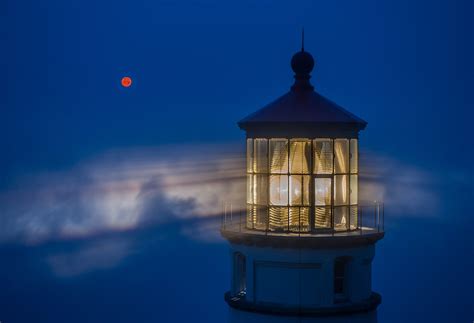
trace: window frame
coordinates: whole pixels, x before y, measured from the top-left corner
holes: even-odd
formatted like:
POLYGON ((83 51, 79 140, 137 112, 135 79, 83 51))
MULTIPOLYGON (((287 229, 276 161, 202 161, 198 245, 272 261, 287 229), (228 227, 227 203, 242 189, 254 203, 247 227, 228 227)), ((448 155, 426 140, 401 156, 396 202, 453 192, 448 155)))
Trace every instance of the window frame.
MULTIPOLYGON (((325 230, 329 230, 336 231, 335 214, 335 209, 339 207, 344 207, 348 209, 345 228, 337 231, 348 231, 355 229, 359 229, 358 225, 359 187, 359 138, 353 138, 336 137, 332 138, 300 138, 278 137, 248 137, 246 145, 247 149, 252 148, 252 153, 246 152, 247 160, 246 159, 247 179, 251 177, 254 181, 256 175, 265 176, 267 181, 266 205, 261 205, 256 202, 260 199, 254 197, 251 204, 247 202, 247 228, 252 229, 262 230, 261 222, 258 229, 255 224, 257 218, 261 218, 261 212, 266 212, 266 221, 265 230, 270 230, 270 208, 287 208, 288 220, 288 225, 282 230, 288 232, 292 231, 290 227, 290 208, 298 209, 299 219, 299 225, 301 228, 301 218, 302 208, 309 211, 309 217, 306 224, 308 228, 303 231, 299 230, 297 232, 311 232, 325 230), (331 178, 331 203, 328 207, 330 211, 330 227, 316 227, 315 221, 316 217, 315 192, 315 178, 331 178), (308 142, 310 146, 309 158, 307 168, 309 173, 301 172, 292 173, 292 168, 290 163, 291 153, 291 143, 300 141, 308 142), (316 173, 314 164, 316 159, 315 142, 329 140, 332 147, 332 173, 316 173), (287 201, 286 205, 273 205, 270 200, 271 196, 271 176, 287 176, 287 201), (272 157, 271 153, 272 145, 272 140, 285 140, 287 149, 286 158, 286 173, 281 171, 276 172, 272 172, 272 157), (336 173, 336 140, 346 140, 347 144, 347 172, 341 173, 336 173), (336 176, 341 176, 345 174, 347 181, 347 203, 335 206, 335 202, 336 176), (301 195, 302 205, 292 205, 291 201, 292 193, 290 189, 290 180, 291 176, 301 176, 302 191, 301 195), (256 140, 265 140, 266 150, 265 156, 258 156, 256 140), (357 176, 356 195, 356 203, 352 203, 352 192, 351 179, 356 178, 352 176, 357 176), (305 205, 304 198, 305 176, 309 176, 308 191, 308 199, 309 205, 305 205), (257 159, 261 160, 262 158, 266 160, 266 167, 260 167, 257 170, 257 159), (355 218, 357 222, 354 228, 351 225, 353 210, 355 210, 355 218), (355 161, 355 168, 351 167, 354 160, 353 153, 356 152, 355 161), (252 167, 249 169, 249 162, 248 157, 252 159, 250 163, 252 167)), ((249 186, 247 182, 247 190, 249 186)))

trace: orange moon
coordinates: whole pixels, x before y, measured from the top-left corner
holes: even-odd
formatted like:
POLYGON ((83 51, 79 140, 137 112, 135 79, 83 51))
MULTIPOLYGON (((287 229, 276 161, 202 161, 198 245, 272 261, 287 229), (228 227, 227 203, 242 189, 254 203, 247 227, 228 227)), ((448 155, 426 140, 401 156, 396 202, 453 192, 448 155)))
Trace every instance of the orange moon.
POLYGON ((132 79, 130 77, 126 76, 121 79, 121 84, 122 86, 127 88, 130 87, 132 83, 132 79))

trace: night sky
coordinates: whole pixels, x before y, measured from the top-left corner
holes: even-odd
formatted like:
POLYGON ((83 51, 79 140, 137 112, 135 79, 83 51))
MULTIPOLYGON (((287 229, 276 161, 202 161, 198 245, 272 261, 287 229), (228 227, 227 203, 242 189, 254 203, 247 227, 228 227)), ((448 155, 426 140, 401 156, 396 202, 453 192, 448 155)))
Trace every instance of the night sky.
MULTIPOLYGON (((301 28, 305 28, 305 48, 316 60, 312 81, 317 91, 369 122, 360 139, 361 148, 376 160, 389 161, 383 171, 388 186, 402 173, 406 178, 391 206, 393 234, 380 243, 375 286, 389 297, 380 322, 398 321, 396 309, 413 306, 401 300, 406 291, 384 283, 384 274, 397 275, 393 266, 405 266, 399 272, 432 277, 419 286, 434 288, 428 292, 441 298, 424 300, 424 306, 434 306, 443 299, 462 295, 462 302, 448 304, 462 319, 472 320, 474 304, 465 287, 474 288, 472 277, 450 285, 439 278, 472 276, 474 251, 469 228, 473 225, 474 144, 472 139, 474 68, 474 6, 471 0, 309 1, 218 1, 210 0, 178 1, 8 0, 0 3, 2 48, 0 58, 3 75, 0 79, 0 229, 1 285, 7 286, 0 300, 0 322, 33 322, 36 316, 47 322, 63 322, 75 304, 90 304, 91 312, 76 319, 89 322, 158 320, 153 299, 169 310, 161 319, 172 323, 180 288, 165 287, 164 295, 149 291, 150 284, 166 285, 167 279, 153 280, 153 270, 164 273, 172 280, 187 276, 178 269, 187 265, 174 251, 189 255, 198 262, 199 254, 214 253, 217 275, 197 266, 200 282, 195 289, 207 289, 210 301, 192 305, 205 321, 219 321, 226 309, 221 297, 228 284, 227 246, 218 237, 210 243, 179 240, 186 228, 182 218, 167 223, 167 231, 146 215, 157 207, 142 194, 140 202, 147 207, 136 222, 97 221, 74 196, 101 181, 101 171, 127 164, 113 175, 105 176, 112 186, 127 175, 127 188, 134 187, 135 173, 159 161, 161 169, 173 173, 173 155, 184 161, 179 170, 194 171, 185 161, 202 160, 236 148, 241 154, 245 136, 235 122, 287 92, 293 81, 290 58, 301 47, 301 28), (93 250, 115 251, 115 231, 125 230, 127 252, 119 255, 129 260, 93 265, 86 275, 69 263, 100 256, 93 250), (130 289, 133 296, 109 299, 106 291, 93 291, 96 279, 116 294, 130 289), (67 209, 74 229, 65 235, 57 215, 67 209), (171 259, 164 269, 158 262, 143 272, 152 252, 171 259), (119 304, 134 304, 136 311, 111 314, 119 304), (71 291, 73 296, 53 315, 54 304, 71 291), (399 193, 415 182, 420 196, 399 193), (133 78, 133 85, 126 89, 119 84, 124 75, 133 78), (212 317, 206 306, 220 307, 212 317), (71 251, 80 258, 70 262, 67 255, 71 251), (36 302, 42 289, 53 289, 36 302), (83 179, 84 170, 90 170, 95 175, 83 179), (121 290, 115 283, 127 276, 121 290), (448 290, 434 290, 435 281, 448 290), (139 272, 142 278, 134 281, 130 276, 139 272), (98 250, 89 246, 100 239, 98 250), (420 227, 429 229, 417 238, 420 227), (420 256, 426 249, 433 258, 420 256), (60 199, 59 213, 52 210, 60 199), (21 302, 27 310, 13 306, 21 302), (35 208, 27 209, 33 198, 35 208), (409 209, 410 217, 400 214, 409 209), (103 298, 110 301, 100 305, 103 298)), ((194 201, 176 198, 158 206, 170 214, 194 201)), ((139 192, 163 194, 160 180, 140 187, 139 192)), ((419 309, 416 321, 445 322, 449 311, 427 319, 419 309)), ((181 286, 192 284, 191 278, 183 278, 181 286)), ((196 290, 189 294, 199 299, 196 290)))

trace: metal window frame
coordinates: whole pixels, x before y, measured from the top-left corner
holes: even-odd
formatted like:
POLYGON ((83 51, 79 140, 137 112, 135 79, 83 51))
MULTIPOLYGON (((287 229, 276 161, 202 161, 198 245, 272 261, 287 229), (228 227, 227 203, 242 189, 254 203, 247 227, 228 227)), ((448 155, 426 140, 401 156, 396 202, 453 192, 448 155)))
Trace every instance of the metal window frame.
MULTIPOLYGON (((260 213, 254 208, 266 207, 266 222, 265 231, 269 232, 270 212, 270 207, 283 208, 288 208, 288 220, 286 232, 295 232, 290 229, 290 208, 298 208, 298 232, 301 233, 301 208, 305 208, 309 209, 308 230, 302 233, 310 232, 309 233, 324 231, 329 229, 335 231, 335 206, 334 202, 335 178, 336 175, 346 175, 348 179, 349 194, 347 205, 336 206, 348 208, 348 218, 346 230, 339 230, 336 232, 342 232, 351 231, 351 207, 359 207, 359 165, 360 158, 359 139, 355 137, 343 138, 336 137, 330 138, 303 138, 281 137, 277 138, 269 137, 247 137, 252 143, 252 168, 250 173, 246 165, 247 175, 252 175, 252 180, 254 183, 256 179, 255 175, 267 175, 266 205, 260 205, 254 200, 254 196, 259 192, 254 193, 255 183, 251 184, 252 196, 252 203, 247 203, 247 217, 249 216, 248 211, 250 206, 252 214, 251 229, 255 230, 256 217, 259 215, 254 212, 260 213), (329 228, 315 228, 316 209, 315 200, 315 184, 314 182, 316 178, 331 178, 331 205, 327 207, 330 209, 331 223, 329 228), (314 168, 315 150, 314 141, 320 139, 330 140, 332 144, 332 174, 316 174, 314 168), (292 173, 290 164, 291 142, 309 142, 310 148, 310 154, 308 169, 308 173, 292 173), (287 168, 286 173, 271 173, 270 144, 272 139, 287 140, 287 168), (270 175, 287 175, 288 197, 287 206, 275 206, 270 204, 270 175), (336 174, 336 159, 335 146, 336 140, 347 140, 348 144, 348 159, 347 172, 336 174), (291 205, 290 178, 293 174, 301 176, 301 205, 291 205), (256 147, 256 140, 261 139, 266 140, 266 172, 257 172, 256 147), (356 204, 351 204, 351 176, 357 175, 357 197, 356 204), (356 140, 357 150, 356 172, 351 172, 351 167, 352 155, 351 150, 352 140, 356 140), (304 176, 308 176, 309 180, 309 205, 304 205, 304 176)), ((357 221, 357 226, 354 228, 359 230, 361 221, 357 221)), ((246 149, 248 150, 249 146, 247 142, 246 149)), ((248 151, 245 155, 249 158, 248 151)))

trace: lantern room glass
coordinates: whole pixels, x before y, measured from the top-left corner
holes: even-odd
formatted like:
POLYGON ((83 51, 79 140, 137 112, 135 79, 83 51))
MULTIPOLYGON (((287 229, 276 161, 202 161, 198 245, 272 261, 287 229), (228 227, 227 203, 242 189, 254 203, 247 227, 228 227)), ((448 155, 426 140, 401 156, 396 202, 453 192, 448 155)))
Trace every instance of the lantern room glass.
POLYGON ((290 232, 304 232, 322 230, 334 230, 341 231, 358 229, 358 139, 352 138, 247 138, 247 228, 251 229, 290 232))

